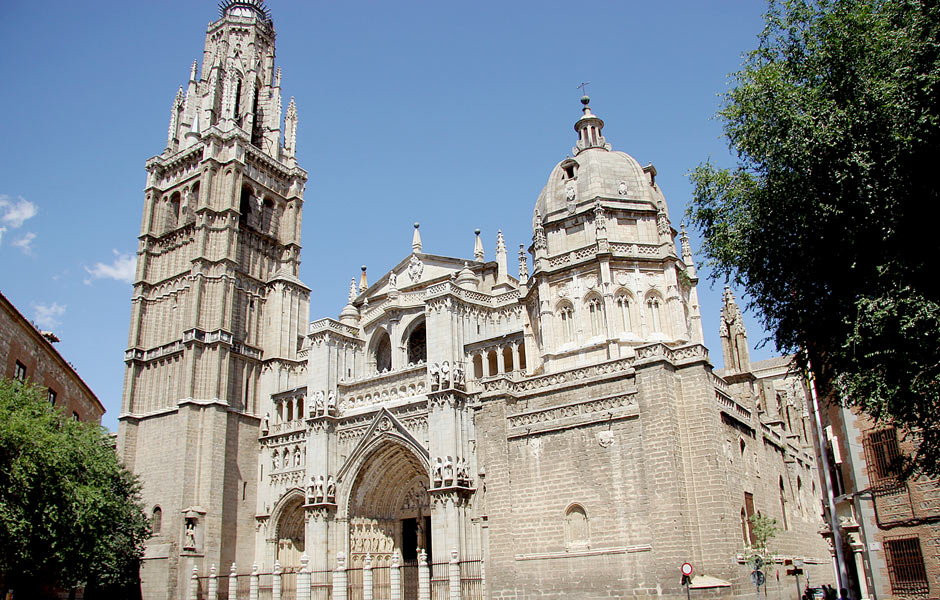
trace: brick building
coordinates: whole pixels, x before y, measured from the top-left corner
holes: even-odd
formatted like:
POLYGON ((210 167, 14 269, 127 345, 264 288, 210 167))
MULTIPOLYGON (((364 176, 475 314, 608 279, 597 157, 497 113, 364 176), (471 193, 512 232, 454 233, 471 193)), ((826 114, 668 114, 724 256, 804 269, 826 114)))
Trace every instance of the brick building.
POLYGON ((44 387, 49 402, 66 414, 80 420, 99 423, 105 410, 100 401, 75 370, 52 345, 58 339, 50 332, 42 332, 21 314, 5 296, 0 293, 0 364, 4 378, 31 382, 44 387))
MULTIPOLYGON (((910 440, 893 427, 876 427, 868 417, 834 404, 821 407, 820 413, 829 474, 822 482, 830 487, 839 533, 838 538, 844 558, 846 580, 854 598, 885 600, 891 598, 935 598, 940 596, 940 481, 918 477, 904 482, 898 475, 898 458, 912 449, 910 440)), ((830 526, 824 530, 831 546, 834 542, 830 526)))
MULTIPOLYGON (((156 519, 141 573, 145 598, 182 598, 195 572, 249 573, 296 572, 305 564, 336 588, 337 597, 363 597, 370 578, 374 599, 390 597, 392 565, 402 566, 401 595, 476 598, 664 596, 685 599, 678 568, 687 560, 696 568, 692 586, 699 597, 753 596, 745 550, 753 540, 749 517, 759 512, 777 519, 782 529, 771 545, 782 560, 802 560, 814 582, 831 581, 831 561, 820 529, 815 463, 805 428, 805 389, 777 363, 749 363, 747 339, 733 295, 727 292, 721 321, 726 370, 714 374, 702 338, 695 269, 687 236, 673 228, 655 168, 611 147, 603 135, 604 123, 583 99, 571 156, 550 167, 545 188, 534 199, 532 246, 520 249, 513 274, 503 234, 496 234, 495 258, 488 261, 479 231, 466 257, 446 257, 425 251, 417 223, 398 265, 369 283, 364 269, 337 318, 308 319, 309 289, 298 278, 305 171, 296 162, 297 110, 292 99, 282 120, 279 71, 274 64, 274 29, 269 10, 258 0, 227 0, 208 29, 201 72, 195 63, 173 106, 166 149, 148 162, 118 446, 126 465, 142 476, 144 500, 156 519), (448 592, 449 569, 457 569, 460 581, 448 592), (431 564, 427 580, 417 566, 425 556, 431 564)), ((768 579, 772 593, 796 597, 796 581, 771 568, 768 579)))

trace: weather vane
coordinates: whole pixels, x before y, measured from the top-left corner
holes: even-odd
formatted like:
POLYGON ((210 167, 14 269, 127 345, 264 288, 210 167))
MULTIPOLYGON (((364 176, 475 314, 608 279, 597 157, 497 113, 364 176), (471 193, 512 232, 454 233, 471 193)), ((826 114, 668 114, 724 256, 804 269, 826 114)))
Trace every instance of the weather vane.
POLYGON ((581 89, 582 95, 587 95, 586 92, 586 86, 590 84, 592 82, 582 82, 579 86, 575 86, 580 89, 581 89))

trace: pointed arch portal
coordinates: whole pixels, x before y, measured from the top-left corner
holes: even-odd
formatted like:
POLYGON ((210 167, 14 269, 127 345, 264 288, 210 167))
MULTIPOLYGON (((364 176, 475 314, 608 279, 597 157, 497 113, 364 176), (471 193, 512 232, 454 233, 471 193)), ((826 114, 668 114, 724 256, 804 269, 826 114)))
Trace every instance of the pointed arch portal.
POLYGON ((362 567, 366 555, 370 554, 376 567, 390 565, 393 552, 397 550, 405 561, 415 560, 421 547, 430 554, 430 514, 428 493, 429 483, 428 474, 420 458, 402 444, 389 439, 378 445, 364 461, 351 488, 348 503, 350 568, 362 567))
POLYGON ((277 543, 276 550, 276 559, 280 564, 284 572, 299 571, 301 566, 300 559, 305 550, 305 533, 304 498, 302 493, 295 493, 286 498, 277 514, 276 539, 277 543))

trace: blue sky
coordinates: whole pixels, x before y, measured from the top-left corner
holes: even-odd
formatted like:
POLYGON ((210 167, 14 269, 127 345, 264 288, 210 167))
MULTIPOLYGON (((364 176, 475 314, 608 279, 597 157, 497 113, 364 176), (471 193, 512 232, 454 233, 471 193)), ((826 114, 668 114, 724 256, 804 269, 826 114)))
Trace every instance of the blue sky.
MULTIPOLYGON (((301 277, 312 289, 310 318, 337 315, 345 303, 349 281, 366 264, 372 281, 410 252, 413 221, 420 221, 425 252, 472 258, 474 228, 481 228, 488 258, 493 258, 498 228, 512 250, 531 242, 532 207, 552 168, 570 152, 580 111, 578 83, 588 81, 593 111, 606 121, 606 140, 643 163, 654 162, 677 228, 691 193, 687 172, 706 158, 723 165, 733 164, 714 114, 743 53, 757 44, 763 1, 429 2, 302 2, 271 0, 285 97, 296 96, 299 111, 298 160, 310 173, 305 195, 301 277)), ((0 27, 0 75, 5 83, 0 99, 5 133, 0 156, 0 289, 25 315, 62 338, 57 347, 95 391, 107 409, 103 425, 116 430, 124 370, 133 268, 142 207, 145 160, 163 151, 172 99, 196 57, 201 60, 206 24, 218 17, 217 2, 188 0, 65 2, 6 0, 0 27)), ((703 279, 699 287, 706 340, 716 367, 722 366, 717 334, 721 287, 703 279)), ((752 345, 766 336, 752 316, 747 316, 752 345)), ((753 360, 773 355, 772 343, 752 353, 753 360)))

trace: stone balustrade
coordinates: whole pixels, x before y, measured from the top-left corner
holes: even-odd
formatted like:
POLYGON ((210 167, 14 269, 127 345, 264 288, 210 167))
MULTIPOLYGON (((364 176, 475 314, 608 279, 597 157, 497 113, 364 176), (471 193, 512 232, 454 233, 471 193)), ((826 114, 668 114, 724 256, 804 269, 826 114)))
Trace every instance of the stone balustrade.
POLYGON ((425 393, 427 389, 427 366, 424 362, 410 367, 375 375, 355 381, 338 383, 338 407, 341 412, 357 408, 370 406, 392 400, 420 395, 425 393))

